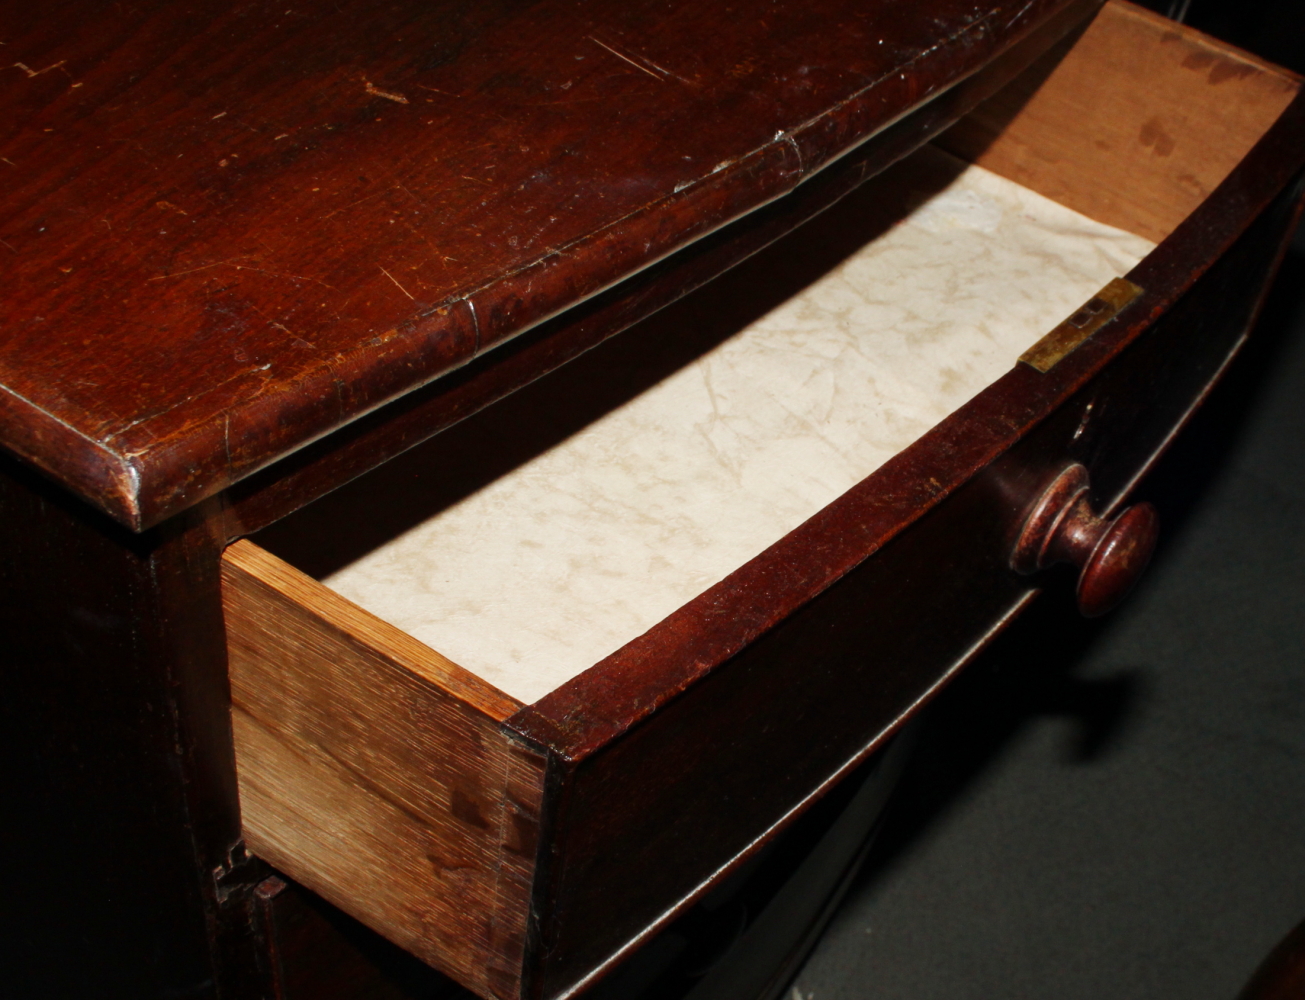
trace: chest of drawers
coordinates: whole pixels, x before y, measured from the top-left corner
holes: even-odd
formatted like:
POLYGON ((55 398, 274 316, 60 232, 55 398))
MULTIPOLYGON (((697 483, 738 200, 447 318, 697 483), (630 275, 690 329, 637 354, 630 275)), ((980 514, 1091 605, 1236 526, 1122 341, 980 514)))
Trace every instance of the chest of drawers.
POLYGON ((13 252, 3 382, 10 657, 20 713, 10 736, 37 822, 27 848, 70 885, 104 885, 84 849, 93 839, 50 808, 51 782, 83 811, 105 801, 135 931, 86 912, 96 947, 125 956, 121 982, 196 982, 196 994, 257 995, 262 944, 245 918, 261 858, 485 997, 564 996, 580 991, 764 844, 887 738, 1036 594, 1038 557, 1017 554, 1037 501, 1073 465, 1087 486, 1082 516, 1110 516, 1240 345, 1299 204, 1305 121, 1296 78, 1130 6, 1052 2, 989 10, 777 12, 751 20, 712 10, 561 13, 560 8, 340 9, 340 19, 207 12, 190 25, 153 8, 67 43, 30 26, 11 86, 26 116, 4 152, 21 174, 0 232, 13 252), (719 33, 718 53, 673 59, 692 30, 719 33), (151 934, 178 942, 166 959, 145 959, 151 934), (52 691, 71 691, 72 710, 56 714, 52 691))

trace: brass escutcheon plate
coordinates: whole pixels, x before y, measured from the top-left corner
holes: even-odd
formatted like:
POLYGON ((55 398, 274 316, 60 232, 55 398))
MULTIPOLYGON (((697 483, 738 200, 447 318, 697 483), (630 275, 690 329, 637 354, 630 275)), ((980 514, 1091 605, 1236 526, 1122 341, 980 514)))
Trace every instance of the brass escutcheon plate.
POLYGON ((1115 278, 1100 290, 1093 298, 1024 353, 1018 360, 1043 373, 1050 371, 1055 365, 1079 346, 1143 292, 1142 288, 1123 278, 1115 278))

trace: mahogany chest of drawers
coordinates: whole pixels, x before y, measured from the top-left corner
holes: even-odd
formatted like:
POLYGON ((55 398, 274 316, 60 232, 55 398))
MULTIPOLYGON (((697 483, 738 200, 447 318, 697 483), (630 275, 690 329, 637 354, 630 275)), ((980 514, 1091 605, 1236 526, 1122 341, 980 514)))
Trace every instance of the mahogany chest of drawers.
POLYGON ((1081 603, 1102 611, 1144 563, 1152 524, 1122 503, 1240 346, 1301 204, 1305 111, 1296 77, 1122 2, 708 5, 336 4, 333 13, 266 4, 108 7, 72 1, 56 17, 8 2, 3 84, 0 395, 10 837, 7 902, 32 993, 253 997, 279 995, 277 933, 255 891, 271 865, 484 997, 554 997, 577 994, 759 849, 882 743, 1037 593, 1040 569, 1058 558, 1083 564, 1081 603))

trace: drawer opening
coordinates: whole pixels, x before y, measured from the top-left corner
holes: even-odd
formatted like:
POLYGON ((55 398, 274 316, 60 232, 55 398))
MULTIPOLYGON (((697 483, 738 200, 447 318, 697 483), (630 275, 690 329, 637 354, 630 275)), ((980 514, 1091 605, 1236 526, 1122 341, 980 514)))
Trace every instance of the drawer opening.
POLYGON ((1151 241, 1086 218, 1006 179, 927 146, 803 227, 712 283, 553 373, 263 532, 257 543, 525 704, 533 702, 640 635, 835 500, 1005 372, 1027 348, 1152 249, 1151 241))
POLYGON ((501 724, 650 629, 825 508, 1011 369, 1021 354, 1113 279, 1125 275, 1200 204, 1272 124, 1297 91, 1297 79, 1128 4, 1110 2, 1090 25, 940 137, 722 277, 555 371, 228 550, 224 570, 236 749, 245 837, 254 852, 483 996, 518 996, 526 962, 545 760, 501 724))

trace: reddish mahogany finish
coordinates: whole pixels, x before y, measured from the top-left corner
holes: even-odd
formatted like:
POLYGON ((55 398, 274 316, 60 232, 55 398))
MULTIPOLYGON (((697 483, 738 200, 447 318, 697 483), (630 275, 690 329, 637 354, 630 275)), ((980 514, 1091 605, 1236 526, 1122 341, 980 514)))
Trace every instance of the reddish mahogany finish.
MULTIPOLYGON (((25 919, 5 968, 35 995, 272 997, 334 945, 316 920, 254 886, 268 873, 240 847, 217 573, 222 546, 549 369, 743 256, 950 121, 994 79, 980 69, 1088 13, 1092 0, 894 3, 783 0, 750 17, 722 0, 625 3, 486 2, 271 4, 0 0, 7 28, 0 82, 0 261, 0 444, 27 461, 0 459, 5 545, 0 567, 7 799, 15 816, 0 863, 25 919), (195 502, 474 357, 465 370, 304 450, 245 495, 195 502), (751 227, 714 231, 771 199, 751 227), (498 357, 478 354, 546 320, 498 357)), ((527 976, 535 997, 571 991, 682 906, 888 736, 1032 591, 1008 563, 1024 510, 1067 460, 1082 462, 1110 510, 1157 453, 1239 344, 1293 216, 1305 146, 1305 100, 1299 99, 1204 205, 1129 276, 1147 292, 1047 375, 1017 368, 846 496, 659 625, 507 723, 550 755, 548 801, 527 976)))
POLYGON ((1010 80, 1059 39, 1079 27, 1097 0, 1075 0, 980 70, 882 130, 793 192, 747 215, 459 369, 379 409, 236 484, 226 493, 236 535, 257 531, 321 495, 375 467, 570 360, 641 319, 684 296, 809 219, 955 121, 1010 80))
POLYGON ((723 0, 376 3, 371 0, 308 4, 144 1, 127 5, 78 0, 42 5, 5 0, 0 146, 5 192, 0 214, 0 297, 8 308, 0 354, 0 443, 136 530, 165 518, 385 402, 410 391, 789 190, 916 106, 980 69, 1074 0, 940 0, 906 4, 781 0, 750 11, 723 0))
POLYGON ((224 543, 210 503, 143 535, 134 535, 11 458, 0 454, 0 510, 4 531, 0 560, 0 660, 7 694, 0 701, 0 754, 6 822, 0 826, 0 918, 6 918, 0 946, 7 995, 17 997, 258 997, 261 942, 249 935, 249 889, 266 867, 242 852, 217 562, 224 543))
POLYGON ((1089 494, 1089 478, 1086 468, 1076 463, 1066 468, 1043 493, 1026 520, 1012 556, 1012 568, 1026 575, 1060 562, 1072 564, 1081 570, 1076 593, 1080 610, 1086 617, 1096 617, 1113 609, 1134 586, 1151 558, 1158 536, 1158 519, 1154 507, 1146 502, 1130 507, 1113 519, 1100 518, 1092 510, 1089 494))

